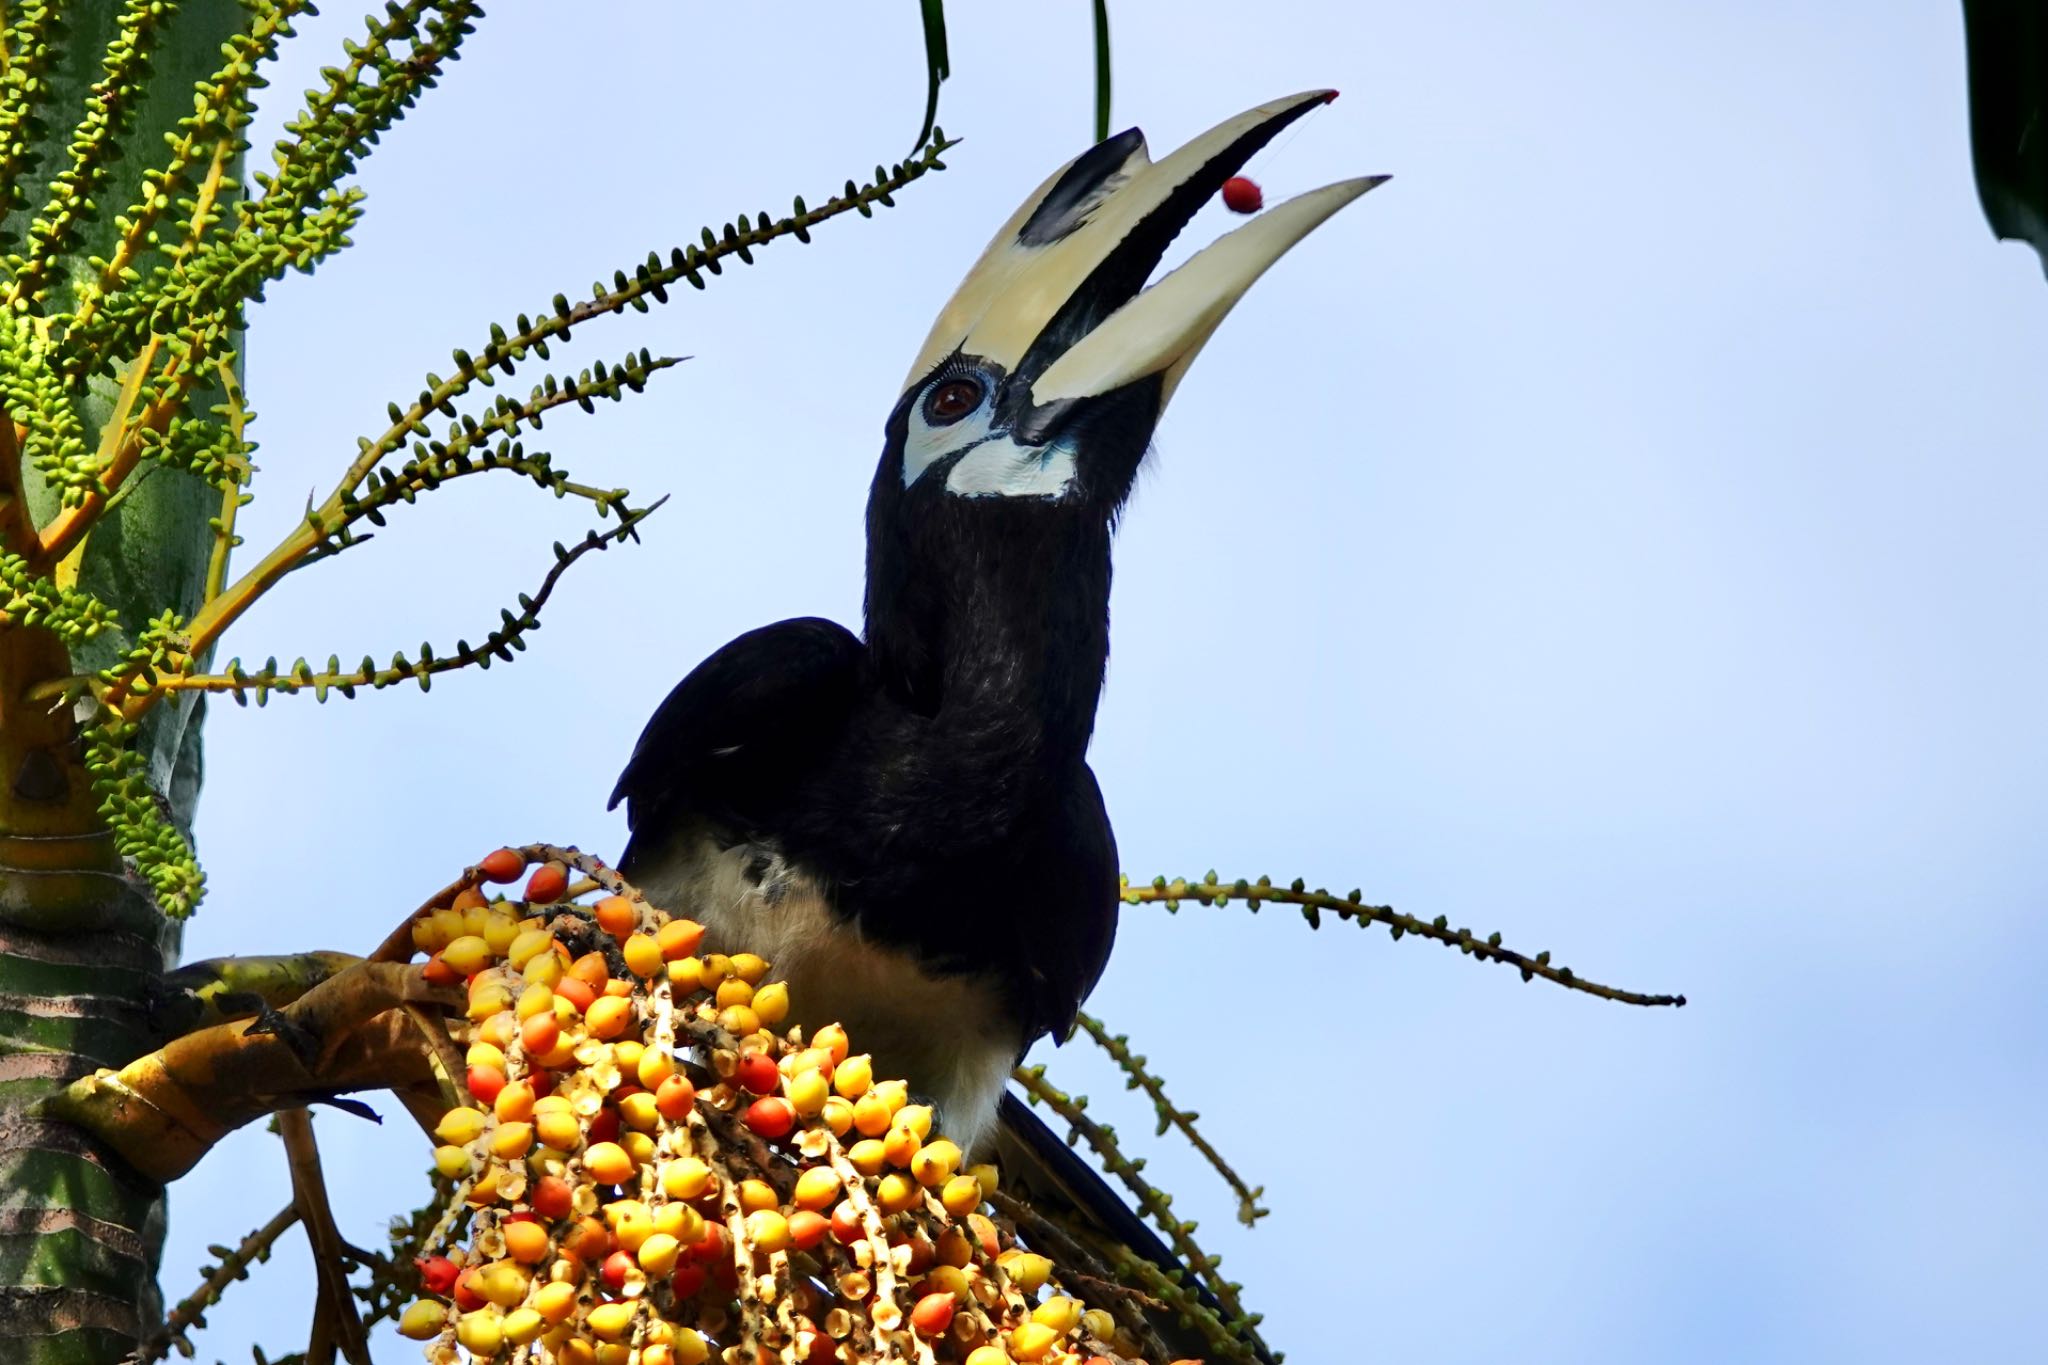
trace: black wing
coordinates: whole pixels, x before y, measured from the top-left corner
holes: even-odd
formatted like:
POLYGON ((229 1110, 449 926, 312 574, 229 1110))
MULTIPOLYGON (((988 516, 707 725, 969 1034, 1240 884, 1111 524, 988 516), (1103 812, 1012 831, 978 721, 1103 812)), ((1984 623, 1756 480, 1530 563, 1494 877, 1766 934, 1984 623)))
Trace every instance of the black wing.
POLYGON ((608 809, 626 801, 629 827, 644 832, 650 819, 702 817, 752 834, 770 820, 795 783, 829 751, 857 701, 864 676, 865 649, 857 637, 836 622, 808 616, 783 621, 740 635, 702 662, 672 690, 646 726, 612 794, 608 809))

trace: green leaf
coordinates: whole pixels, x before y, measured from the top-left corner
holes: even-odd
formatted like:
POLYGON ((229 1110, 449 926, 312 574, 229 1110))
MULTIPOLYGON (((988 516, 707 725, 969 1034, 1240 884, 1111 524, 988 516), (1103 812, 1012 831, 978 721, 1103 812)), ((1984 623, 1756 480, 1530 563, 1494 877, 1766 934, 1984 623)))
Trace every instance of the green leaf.
POLYGON ((928 83, 927 103, 921 128, 911 151, 922 149, 929 141, 934 129, 941 83, 951 75, 945 26, 944 0, 920 0, 928 83))
POLYGON ((1098 143, 1109 137, 1111 109, 1111 54, 1107 5, 1107 0, 1093 0, 1094 57, 1095 65, 1095 138, 1098 143))

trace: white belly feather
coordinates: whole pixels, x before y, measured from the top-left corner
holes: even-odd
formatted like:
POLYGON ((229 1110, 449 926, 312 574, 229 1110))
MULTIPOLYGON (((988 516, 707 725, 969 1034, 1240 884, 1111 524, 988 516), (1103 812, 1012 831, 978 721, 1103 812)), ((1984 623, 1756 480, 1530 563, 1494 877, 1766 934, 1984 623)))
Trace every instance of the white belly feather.
POLYGON ((756 953, 772 964, 771 976, 789 984, 792 1018, 809 1032, 834 1021, 846 1028, 854 1050, 872 1054, 877 1077, 902 1076, 916 1095, 937 1105, 945 1134, 973 1153, 994 1127, 996 1106, 1019 1050, 1020 1032, 1002 1013, 998 984, 984 976, 932 976, 903 951, 865 939, 853 924, 833 914, 815 884, 764 847, 744 846, 722 850, 708 837, 696 834, 636 857, 635 883, 655 906, 702 921, 707 930, 707 951, 756 953))

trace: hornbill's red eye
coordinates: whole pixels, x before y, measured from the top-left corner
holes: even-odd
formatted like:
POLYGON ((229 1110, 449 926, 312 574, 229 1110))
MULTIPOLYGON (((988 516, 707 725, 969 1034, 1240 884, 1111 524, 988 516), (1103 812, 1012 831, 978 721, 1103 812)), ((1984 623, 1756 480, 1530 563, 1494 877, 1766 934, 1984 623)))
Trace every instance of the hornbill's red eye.
POLYGON ((955 378, 942 383, 932 390, 924 403, 926 419, 933 424, 947 424, 959 420, 979 407, 984 392, 980 382, 971 378, 955 378))

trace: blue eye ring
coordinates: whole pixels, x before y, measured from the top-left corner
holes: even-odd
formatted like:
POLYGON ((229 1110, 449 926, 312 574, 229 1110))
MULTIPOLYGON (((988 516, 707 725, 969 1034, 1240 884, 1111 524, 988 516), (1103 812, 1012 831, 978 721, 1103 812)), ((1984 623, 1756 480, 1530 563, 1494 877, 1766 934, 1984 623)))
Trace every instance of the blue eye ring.
POLYGON ((936 385, 927 393, 922 405, 923 415, 928 425, 935 427, 950 425, 969 415, 981 406, 986 393, 984 382, 971 376, 954 376, 936 385))

